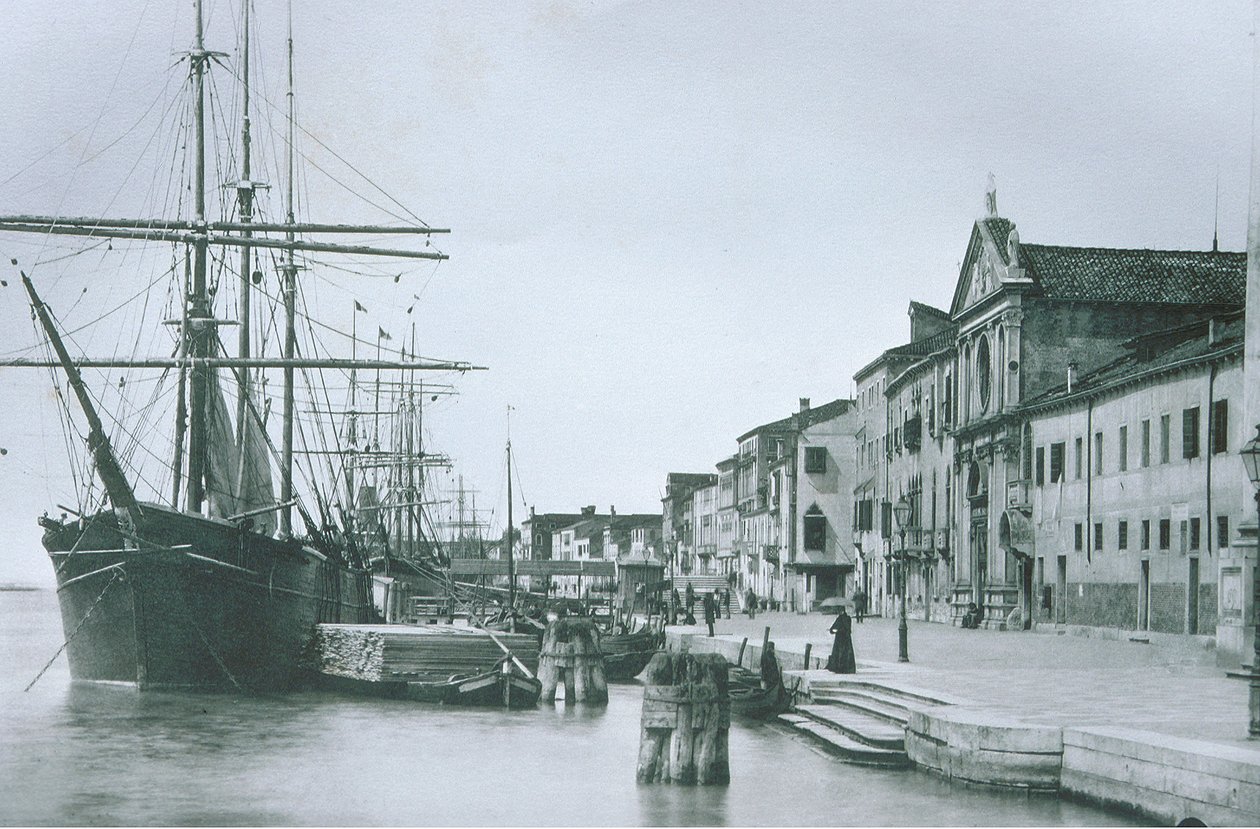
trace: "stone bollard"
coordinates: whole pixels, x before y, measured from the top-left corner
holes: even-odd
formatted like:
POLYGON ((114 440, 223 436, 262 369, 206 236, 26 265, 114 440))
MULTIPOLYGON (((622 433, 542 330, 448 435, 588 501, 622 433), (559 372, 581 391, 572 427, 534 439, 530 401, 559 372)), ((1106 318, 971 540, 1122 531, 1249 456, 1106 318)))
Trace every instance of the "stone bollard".
POLYGON ((564 682, 566 702, 607 703, 608 697, 604 659, 598 643, 599 634, 594 622, 584 619, 559 619, 547 625, 540 652, 537 676, 542 685, 541 700, 555 702, 557 685, 564 682))
POLYGON ((728 663, 722 655, 662 652, 654 655, 643 676, 645 684, 641 721, 641 738, 636 777, 639 783, 661 782, 706 785, 730 783, 728 746, 730 707, 728 691, 728 663))

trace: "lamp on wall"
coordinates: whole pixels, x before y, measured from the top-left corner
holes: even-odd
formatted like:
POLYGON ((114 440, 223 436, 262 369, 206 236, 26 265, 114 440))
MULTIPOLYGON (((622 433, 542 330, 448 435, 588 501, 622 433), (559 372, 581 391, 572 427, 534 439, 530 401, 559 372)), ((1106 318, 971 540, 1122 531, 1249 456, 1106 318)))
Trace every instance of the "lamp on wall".
POLYGON ((1256 630, 1254 635, 1252 669, 1250 680, 1249 709, 1249 733, 1252 738, 1260 738, 1260 426, 1257 426, 1257 434, 1239 451, 1249 479, 1256 490, 1257 516, 1258 520, 1257 531, 1258 542, 1257 549, 1257 561, 1253 568, 1253 598, 1252 611, 1256 630))

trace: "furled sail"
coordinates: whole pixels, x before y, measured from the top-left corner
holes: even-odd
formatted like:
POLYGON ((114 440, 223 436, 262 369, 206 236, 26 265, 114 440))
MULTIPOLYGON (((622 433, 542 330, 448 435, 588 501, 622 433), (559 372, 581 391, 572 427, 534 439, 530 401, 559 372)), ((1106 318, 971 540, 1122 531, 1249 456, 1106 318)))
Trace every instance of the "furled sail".
MULTIPOLYGON (((261 423, 255 413, 261 409, 251 404, 249 413, 244 419, 244 424, 241 431, 236 481, 238 502, 242 511, 252 511, 267 508, 276 503, 267 441, 261 423)), ((255 531, 269 535, 275 530, 276 515, 273 511, 254 515, 255 531)))
POLYGON ((224 518, 242 512, 237 496, 236 481, 235 444, 231 418, 217 372, 209 369, 206 378, 206 411, 207 443, 205 471, 207 496, 209 501, 209 515, 224 518))

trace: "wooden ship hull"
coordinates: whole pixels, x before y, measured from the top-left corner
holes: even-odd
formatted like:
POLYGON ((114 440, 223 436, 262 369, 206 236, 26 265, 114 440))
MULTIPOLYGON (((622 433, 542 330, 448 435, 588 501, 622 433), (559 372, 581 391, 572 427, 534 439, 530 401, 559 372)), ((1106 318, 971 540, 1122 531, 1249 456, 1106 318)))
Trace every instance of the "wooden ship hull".
POLYGON ((301 658, 319 622, 368 622, 374 618, 368 573, 353 570, 296 541, 283 541, 246 530, 226 521, 188 514, 155 504, 139 504, 140 524, 124 534, 113 511, 86 517, 82 533, 78 523, 45 522, 44 544, 57 572, 58 594, 72 679, 129 684, 142 688, 280 690, 298 682, 301 658))

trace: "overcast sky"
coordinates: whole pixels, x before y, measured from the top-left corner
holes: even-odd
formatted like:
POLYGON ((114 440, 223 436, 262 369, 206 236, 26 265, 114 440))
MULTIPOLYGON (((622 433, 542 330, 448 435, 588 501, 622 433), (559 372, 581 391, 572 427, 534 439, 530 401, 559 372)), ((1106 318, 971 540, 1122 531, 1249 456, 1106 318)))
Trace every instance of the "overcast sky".
MULTIPOLYGON (((1247 4, 1057 3, 434 3, 398 0, 361 4, 295 1, 294 30, 301 145, 314 163, 382 206, 394 206, 319 145, 330 147, 427 223, 453 229, 439 244, 452 258, 439 267, 395 265, 400 281, 334 272, 307 275, 312 306, 344 330, 354 298, 369 309, 357 324, 402 334, 414 320, 422 354, 473 361, 491 370, 454 380, 461 394, 432 405, 427 429, 486 502, 498 501, 508 403, 523 498, 541 511, 569 511, 588 503, 654 513, 668 471, 709 471, 747 429, 792 412, 801 396, 818 403, 851 394, 853 371, 906 338, 909 299, 947 307, 989 171, 997 177, 999 211, 1017 223, 1024 242, 1207 250, 1211 246, 1218 176, 1221 247, 1244 249, 1251 108, 1251 13, 1247 4)), ((191 0, 74 4, 8 0, 0 73, 0 211, 153 216, 171 202, 165 170, 177 147, 161 127, 183 76, 176 53, 191 44, 191 0)), ((52 582, 34 518, 75 498, 46 372, 0 368, 0 516, 12 540, 0 553, 0 580, 52 582)), ((84 325, 146 284, 129 245, 29 267, 64 251, 5 234, 0 256, 22 260, 67 326, 84 325)), ((255 72, 270 101, 255 104, 259 153, 276 186, 284 16, 279 1, 257 8, 265 55, 255 72)), ((302 173, 302 219, 393 221, 308 164, 302 173)), ((13 269, 0 289, 0 353, 19 351, 37 340, 13 269)), ((149 334, 119 334, 134 317, 119 313, 74 340, 85 353, 114 352, 121 342, 168 348, 149 334)), ((235 65, 237 1, 208 0, 207 46, 235 65)), ((215 82, 229 91, 230 73, 219 68, 215 82)), ((332 336, 328 347, 344 355, 350 346, 332 336)))

